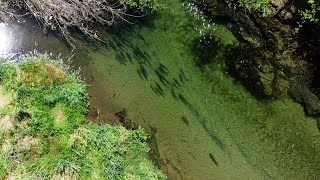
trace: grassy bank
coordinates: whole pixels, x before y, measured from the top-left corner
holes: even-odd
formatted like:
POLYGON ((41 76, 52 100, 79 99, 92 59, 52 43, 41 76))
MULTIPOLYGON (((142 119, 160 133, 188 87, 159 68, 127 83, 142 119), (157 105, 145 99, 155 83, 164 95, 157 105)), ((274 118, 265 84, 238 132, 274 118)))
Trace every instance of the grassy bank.
POLYGON ((87 110, 87 96, 86 87, 78 78, 77 73, 71 71, 61 63, 48 61, 45 57, 35 60, 30 60, 15 64, 0 63, 1 90, 0 103, 0 179, 126 179, 167 179, 164 175, 154 167, 147 157, 148 148, 145 143, 147 139, 146 133, 141 129, 133 131, 128 131, 122 127, 92 124, 87 121, 84 115, 87 110))

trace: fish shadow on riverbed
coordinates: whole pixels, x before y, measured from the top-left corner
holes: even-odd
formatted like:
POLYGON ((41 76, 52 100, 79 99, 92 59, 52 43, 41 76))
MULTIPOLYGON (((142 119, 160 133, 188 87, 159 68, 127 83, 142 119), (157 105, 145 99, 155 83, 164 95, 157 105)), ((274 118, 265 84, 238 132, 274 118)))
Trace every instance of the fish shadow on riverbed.
POLYGON ((184 71, 181 67, 179 70, 179 79, 183 84, 188 81, 188 80, 184 71))
POLYGON ((134 46, 132 47, 131 47, 133 54, 134 59, 136 59, 139 64, 141 64, 148 63, 150 66, 152 58, 151 57, 146 51, 142 51, 138 46, 134 46))
POLYGON ((137 72, 140 78, 143 80, 145 79, 148 80, 149 73, 148 72, 146 68, 144 68, 146 67, 140 64, 138 70, 137 68, 137 72))
POLYGON ((123 54, 119 53, 118 52, 115 56, 116 62, 117 60, 120 64, 125 65, 126 65, 127 61, 127 60, 123 54))
POLYGON ((156 82, 153 83, 152 84, 151 82, 150 87, 154 93, 160 96, 164 97, 165 95, 165 94, 161 86, 156 82))
POLYGON ((188 120, 185 116, 181 116, 181 120, 188 126, 189 126, 189 121, 188 120))
POLYGON ((216 160, 212 154, 213 153, 209 153, 209 156, 212 162, 217 166, 219 166, 218 162, 216 160))
POLYGON ((168 67, 163 64, 164 63, 159 62, 159 64, 154 70, 154 72, 159 81, 164 87, 166 89, 171 92, 172 97, 176 100, 181 100, 186 105, 190 105, 184 100, 183 96, 181 97, 178 96, 180 91, 183 86, 188 80, 186 76, 186 73, 180 68, 178 75, 180 77, 170 76, 170 71, 168 67))
MULTIPOLYGON (((112 32, 107 37, 103 39, 103 44, 105 49, 112 50, 116 53, 116 59, 119 63, 124 64, 124 62, 129 61, 133 65, 134 61, 138 62, 140 64, 148 63, 150 65, 152 64, 150 63, 152 59, 151 55, 146 51, 141 48, 137 45, 135 45, 131 42, 129 40, 127 36, 126 35, 112 34, 116 32, 112 32), (120 60, 119 56, 123 56, 120 60)), ((141 35, 140 39, 143 38, 143 41, 146 41, 141 35)), ((98 50, 99 48, 100 47, 96 45, 98 50)))

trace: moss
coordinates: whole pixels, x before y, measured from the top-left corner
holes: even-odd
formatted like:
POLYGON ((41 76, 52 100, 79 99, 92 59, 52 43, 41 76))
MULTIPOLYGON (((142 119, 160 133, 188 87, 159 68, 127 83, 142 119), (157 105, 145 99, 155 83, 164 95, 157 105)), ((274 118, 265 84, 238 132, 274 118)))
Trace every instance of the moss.
POLYGON ((5 91, 14 93, 12 104, 13 108, 3 107, 2 114, 15 114, 15 126, 8 131, 2 131, 0 138, 0 178, 8 179, 12 178, 35 179, 59 179, 63 178, 72 179, 129 179, 133 177, 137 179, 166 179, 165 175, 154 167, 147 157, 148 148, 146 144, 146 135, 143 130, 129 131, 121 127, 112 126, 107 124, 103 125, 91 124, 86 120, 85 115, 87 108, 87 98, 86 85, 77 77, 77 73, 72 73, 62 62, 52 61, 44 57, 37 60, 31 60, 16 64, 0 63, 1 84, 5 91))

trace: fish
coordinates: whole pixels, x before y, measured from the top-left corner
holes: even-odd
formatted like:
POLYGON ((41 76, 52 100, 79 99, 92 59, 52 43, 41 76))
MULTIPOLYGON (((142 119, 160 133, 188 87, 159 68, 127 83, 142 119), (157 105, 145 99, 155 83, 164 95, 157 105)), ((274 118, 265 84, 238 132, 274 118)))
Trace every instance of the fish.
POLYGON ((125 51, 126 50, 122 44, 118 41, 116 41, 116 45, 121 51, 125 51))
POLYGON ((171 88, 171 93, 173 97, 177 100, 178 100, 178 98, 173 88, 171 88))
POLYGON ((145 59, 145 55, 144 54, 139 48, 140 47, 135 46, 133 49, 134 54, 135 54, 140 57, 140 58, 145 59))
POLYGON ((160 93, 156 91, 155 87, 153 87, 150 83, 150 87, 153 91, 155 93, 159 95, 160 95, 162 94, 158 94, 160 93))
POLYGON ((180 69, 181 78, 182 78, 186 81, 188 81, 188 79, 187 79, 184 71, 182 70, 184 69, 180 69))
POLYGON ((179 93, 178 98, 179 96, 179 98, 186 106, 190 106, 191 104, 186 100, 184 96, 179 93))
POLYGON ((125 52, 125 53, 127 57, 131 63, 132 65, 133 63, 133 61, 131 55, 127 52, 125 52))
POLYGON ((156 83, 156 87, 159 89, 162 94, 164 93, 163 89, 161 87, 158 83, 156 83))
POLYGON ((218 163, 214 157, 210 152, 209 155, 209 156, 213 163, 217 166, 219 166, 218 163))
POLYGON ((181 87, 183 86, 174 78, 173 79, 174 83, 181 87))
POLYGON ((158 83, 156 83, 156 87, 155 87, 150 84, 150 86, 155 93, 164 97, 164 93, 162 89, 158 83))
POLYGON ((118 50, 117 49, 117 48, 114 42, 110 40, 109 43, 109 44, 114 51, 118 50))
POLYGON ((127 62, 126 58, 122 52, 120 52, 120 55, 125 62, 127 62))
POLYGON ((141 72, 140 69, 137 69, 137 72, 140 78, 143 80, 143 77, 141 72))
POLYGON ((141 57, 136 54, 133 55, 136 60, 141 64, 143 64, 145 62, 141 57))
POLYGON ((169 87, 170 83, 165 77, 166 76, 163 76, 161 72, 160 73, 158 69, 156 69, 155 72, 162 84, 166 86, 167 87, 169 87))
POLYGON ((159 68, 163 73, 167 75, 169 72, 168 68, 164 65, 161 63, 159 63, 159 68))
POLYGON ((154 92, 159 95, 163 96, 164 98, 164 92, 157 86, 158 87, 153 87, 151 83, 150 86, 153 91, 154 92))
POLYGON ((181 116, 181 120, 188 126, 189 126, 189 122, 185 116, 181 116))
POLYGON ((182 83, 186 82, 185 81, 181 74, 179 74, 179 78, 182 83))
POLYGON ((152 59, 150 55, 146 52, 144 52, 144 53, 147 59, 148 57, 149 61, 152 59))
POLYGON ((148 44, 145 38, 139 34, 137 34, 138 37, 142 40, 143 40, 146 45, 148 44))
POLYGON ((177 89, 178 91, 179 88, 177 84, 173 82, 172 81, 171 86, 173 89, 177 89))
POLYGON ((124 61, 125 61, 121 55, 117 54, 116 53, 115 59, 121 64, 126 65, 124 61))
POLYGON ((155 89, 160 95, 164 97, 164 93, 165 92, 161 91, 161 88, 160 90, 157 86, 155 89))
POLYGON ((145 67, 141 65, 140 67, 140 71, 142 75, 143 75, 145 79, 148 79, 148 75, 149 75, 145 67))
POLYGON ((160 67, 158 68, 159 72, 160 72, 165 75, 168 75, 168 72, 164 69, 160 67))

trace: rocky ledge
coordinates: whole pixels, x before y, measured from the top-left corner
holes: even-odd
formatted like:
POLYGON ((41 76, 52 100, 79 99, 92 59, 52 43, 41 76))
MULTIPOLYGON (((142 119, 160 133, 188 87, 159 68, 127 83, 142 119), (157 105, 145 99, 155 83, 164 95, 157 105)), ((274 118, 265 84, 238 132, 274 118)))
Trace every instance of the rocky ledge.
POLYGON ((320 117, 320 90, 320 85, 317 81, 319 74, 316 69, 320 66, 320 62, 316 62, 316 57, 320 55, 320 52, 316 50, 320 48, 320 32, 319 27, 314 24, 308 23, 299 26, 300 19, 299 14, 299 10, 305 8, 307 2, 301 2, 286 0, 276 0, 270 1, 269 7, 270 11, 268 17, 259 12, 249 12, 239 4, 237 0, 202 0, 196 4, 207 16, 215 21, 220 21, 226 23, 241 42, 239 46, 235 46, 228 48, 226 55, 228 71, 236 78, 242 82, 253 94, 260 98, 271 98, 290 97, 304 106, 306 114, 310 116, 320 117))

